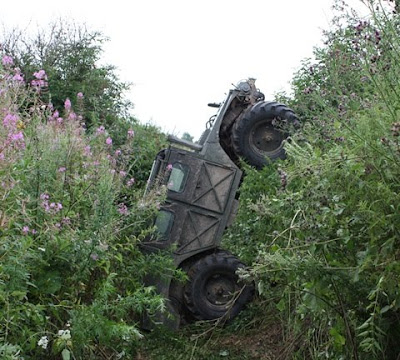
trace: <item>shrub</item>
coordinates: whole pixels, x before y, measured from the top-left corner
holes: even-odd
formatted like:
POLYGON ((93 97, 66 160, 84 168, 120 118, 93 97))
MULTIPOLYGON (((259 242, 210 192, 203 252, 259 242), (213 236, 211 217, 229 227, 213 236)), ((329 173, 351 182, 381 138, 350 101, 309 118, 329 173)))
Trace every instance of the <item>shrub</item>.
POLYGON ((274 299, 285 325, 288 342, 283 355, 289 358, 313 358, 396 359, 399 352, 397 341, 399 334, 399 276, 400 267, 399 232, 400 210, 399 205, 400 171, 399 114, 400 74, 398 65, 399 33, 399 15, 375 10, 376 4, 371 4, 371 19, 358 19, 353 12, 338 18, 334 29, 326 34, 325 46, 315 50, 315 60, 307 62, 294 78, 294 98, 285 97, 302 117, 305 126, 286 145, 288 161, 274 164, 260 172, 249 169, 241 189, 241 210, 236 224, 226 239, 230 245, 254 263, 250 274, 256 278, 260 296, 274 299))
MULTIPOLYGON (((45 85, 38 80, 47 80, 44 70, 36 72, 35 78, 38 82, 26 86, 19 70, 14 70, 12 57, 3 56, 0 74, 0 174, 1 182, 0 241, 0 357, 6 359, 39 359, 64 358, 100 358, 114 354, 133 356, 135 347, 141 336, 137 324, 141 313, 163 310, 163 299, 151 288, 143 287, 142 279, 149 272, 167 273, 173 266, 170 259, 158 255, 146 256, 139 250, 138 243, 152 232, 152 219, 157 209, 157 196, 142 200, 142 191, 129 175, 124 163, 125 152, 134 147, 134 126, 125 135, 125 144, 117 152, 112 145, 112 138, 104 126, 100 126, 91 134, 87 134, 80 115, 75 113, 69 99, 65 100, 61 110, 41 100, 40 94, 45 85), (23 103, 31 105, 24 111, 23 103)), ((133 157, 140 158, 141 153, 134 153, 133 157)))

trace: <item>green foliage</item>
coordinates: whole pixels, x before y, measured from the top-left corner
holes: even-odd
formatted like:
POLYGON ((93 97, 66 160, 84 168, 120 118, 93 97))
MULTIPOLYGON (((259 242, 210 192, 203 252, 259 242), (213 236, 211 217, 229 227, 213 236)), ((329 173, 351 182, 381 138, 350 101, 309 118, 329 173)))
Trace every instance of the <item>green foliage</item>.
POLYGON ((130 84, 120 81, 115 66, 99 64, 104 44, 108 39, 101 32, 89 30, 85 26, 59 19, 50 24, 45 28, 38 29, 37 34, 31 37, 22 30, 15 29, 6 31, 1 40, 3 53, 12 56, 15 66, 19 68, 24 75, 28 85, 34 78, 34 73, 41 69, 45 70, 48 77, 48 86, 41 91, 40 98, 45 103, 51 102, 56 109, 63 109, 65 98, 69 98, 79 114, 83 116, 87 129, 97 125, 103 125, 108 128, 116 144, 122 144, 119 127, 126 127, 127 120, 133 121, 129 113, 132 103, 124 97, 124 93, 129 89, 130 84), (77 97, 78 93, 84 94, 82 100, 77 97))
POLYGON ((241 207, 237 221, 226 239, 231 248, 254 266, 249 272, 257 281, 260 297, 276 297, 276 309, 281 315, 287 331, 303 339, 301 349, 292 351, 288 358, 316 358, 396 359, 400 349, 396 341, 399 336, 400 272, 399 230, 400 212, 399 202, 400 175, 399 111, 400 107, 399 28, 399 16, 376 10, 377 4, 371 4, 371 19, 358 19, 353 12, 345 12, 335 20, 335 29, 325 34, 325 46, 315 50, 315 59, 306 62, 293 80, 294 98, 280 96, 299 113, 304 123, 303 128, 286 145, 288 159, 284 162, 273 164, 259 173, 249 168, 241 189, 241 207))
MULTIPOLYGON (((2 200, 0 212, 0 355, 6 359, 99 358, 107 356, 133 356, 141 335, 137 327, 141 314, 163 311, 165 302, 154 290, 143 286, 143 278, 149 273, 167 273, 174 276, 172 260, 167 256, 142 254, 138 244, 153 232, 153 221, 160 198, 155 193, 143 200, 143 189, 138 187, 130 175, 142 176, 146 169, 133 165, 129 170, 125 161, 138 146, 136 141, 143 131, 139 126, 135 137, 136 124, 131 124, 124 136, 124 143, 118 151, 113 148, 109 134, 103 126, 89 135, 73 110, 66 102, 64 113, 58 112, 40 100, 40 90, 27 88, 7 61, 12 61, 3 57, 4 68, 0 68, 0 164, 0 196, 2 200), (29 112, 21 111, 23 102, 31 104, 29 112)), ((150 165, 140 157, 144 155, 138 151, 134 159, 143 167, 150 165)), ((159 134, 155 128, 153 134, 159 134)))

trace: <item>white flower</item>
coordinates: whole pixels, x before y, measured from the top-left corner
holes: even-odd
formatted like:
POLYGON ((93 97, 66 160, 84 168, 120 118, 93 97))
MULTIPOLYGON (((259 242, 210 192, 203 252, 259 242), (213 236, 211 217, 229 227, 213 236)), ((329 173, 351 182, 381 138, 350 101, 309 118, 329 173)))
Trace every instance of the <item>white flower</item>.
POLYGON ((41 337, 37 344, 44 349, 47 349, 48 344, 49 340, 48 340, 47 336, 42 336, 44 337, 41 337))
POLYGON ((70 330, 59 330, 58 332, 58 336, 63 340, 67 340, 71 339, 70 330))

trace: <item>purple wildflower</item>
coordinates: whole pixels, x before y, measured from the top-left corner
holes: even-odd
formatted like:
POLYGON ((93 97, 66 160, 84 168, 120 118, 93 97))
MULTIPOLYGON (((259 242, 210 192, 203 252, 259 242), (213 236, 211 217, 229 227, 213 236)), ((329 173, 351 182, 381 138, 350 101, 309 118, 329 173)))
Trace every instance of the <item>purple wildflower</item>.
POLYGON ((70 110, 72 105, 71 106, 71 102, 68 97, 65 101, 64 106, 67 111, 68 111, 70 110))
POLYGON ((125 171, 121 170, 119 173, 119 174, 121 177, 125 177, 127 173, 125 171))
POLYGON ((29 228, 28 226, 24 226, 22 230, 23 234, 26 235, 28 234, 30 229, 29 228))
POLYGON ((15 81, 20 82, 24 82, 24 79, 22 75, 18 72, 13 76, 12 80, 13 79, 15 81))
POLYGON ((77 94, 77 98, 80 99, 84 98, 83 97, 83 93, 82 92, 78 92, 77 94))
POLYGON ((96 131, 97 135, 104 134, 105 132, 105 127, 101 125, 96 131))
POLYGON ((68 114, 68 119, 71 120, 75 120, 77 119, 77 115, 73 112, 70 112, 69 116, 68 114))
POLYGON ((109 145, 113 144, 112 143, 112 141, 111 137, 108 137, 106 140, 106 144, 109 145))
POLYGON ((66 168, 65 167, 61 167, 58 169, 59 170, 57 171, 62 173, 66 171, 66 168))
POLYGON ((43 193, 40 195, 40 199, 43 200, 48 200, 49 199, 49 195, 47 193, 43 193))
POLYGON ((35 79, 31 81, 32 86, 36 87, 38 91, 42 87, 46 87, 48 84, 46 80, 47 80, 47 76, 44 70, 39 70, 38 72, 34 72, 35 79))
POLYGON ((2 59, 2 62, 3 66, 9 66, 13 65, 13 60, 11 56, 5 55, 4 55, 2 59))
POLYGON ((129 214, 129 212, 127 207, 124 203, 120 203, 118 207, 118 211, 121 215, 125 215, 125 216, 129 214))
POLYGON ((129 129, 127 133, 128 137, 129 138, 133 138, 134 136, 134 130, 133 129, 129 129))
POLYGON ((42 80, 47 80, 47 76, 44 70, 43 69, 41 70, 37 71, 39 72, 34 72, 34 74, 33 75, 37 78, 35 79, 42 80))
POLYGON ((130 187, 134 184, 135 180, 134 178, 130 178, 127 182, 126 186, 127 185, 129 187, 130 187))
POLYGON ((13 143, 16 148, 23 148, 25 147, 24 136, 22 132, 20 130, 19 132, 12 134, 9 135, 9 138, 12 143, 13 143))
POLYGON ((84 151, 85 156, 90 156, 92 155, 91 150, 91 149, 90 145, 86 145, 88 146, 85 146, 84 151))
POLYGON ((4 117, 3 122, 3 126, 8 129, 15 129, 18 119, 19 119, 17 115, 14 115, 9 113, 4 117))

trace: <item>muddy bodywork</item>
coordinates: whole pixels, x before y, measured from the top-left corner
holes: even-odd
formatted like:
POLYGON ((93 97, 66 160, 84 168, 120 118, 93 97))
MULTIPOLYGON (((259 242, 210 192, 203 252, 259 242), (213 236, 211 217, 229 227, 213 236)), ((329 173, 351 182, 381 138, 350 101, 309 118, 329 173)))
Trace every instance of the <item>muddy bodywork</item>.
MULTIPOLYGON (((224 102, 220 104, 210 104, 218 108, 218 113, 208 122, 208 127, 198 143, 192 143, 173 137, 169 137, 170 146, 157 155, 150 175, 148 188, 163 186, 167 187, 166 201, 162 206, 156 220, 159 235, 141 244, 146 251, 155 251, 173 249, 174 264, 186 271, 198 260, 218 251, 224 231, 233 222, 238 206, 237 193, 243 173, 239 166, 239 156, 235 152, 232 136, 235 125, 251 108, 264 101, 264 95, 256 88, 254 79, 249 79, 239 83, 234 89, 230 90, 224 102)), ((147 283, 154 286, 168 301, 168 308, 173 317, 160 316, 159 320, 177 328, 185 311, 184 300, 184 288, 167 277, 163 280, 157 279, 148 279, 147 283)), ((223 254, 227 261, 231 261, 229 255, 223 254)))

